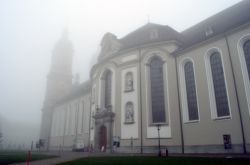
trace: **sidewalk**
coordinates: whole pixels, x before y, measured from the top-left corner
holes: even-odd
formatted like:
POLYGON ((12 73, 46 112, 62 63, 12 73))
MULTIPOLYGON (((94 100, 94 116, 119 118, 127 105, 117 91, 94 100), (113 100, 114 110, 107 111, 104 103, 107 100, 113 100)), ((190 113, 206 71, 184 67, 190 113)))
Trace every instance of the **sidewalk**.
MULTIPOLYGON (((142 154, 136 153, 132 154, 132 153, 98 153, 78 152, 63 152, 59 155, 56 153, 50 152, 52 153, 47 153, 53 155, 57 155, 60 157, 54 158, 41 160, 30 162, 30 165, 51 165, 65 162, 73 160, 80 158, 89 157, 112 156, 156 156, 157 158, 157 153, 153 154, 151 153, 145 154, 147 153, 142 154)), ((201 157, 220 158, 246 158, 250 159, 250 154, 245 155, 241 154, 169 154, 170 157, 201 157)), ((17 163, 11 165, 26 165, 26 162, 22 162, 24 163, 17 163)), ((162 157, 165 157, 165 154, 163 154, 162 157)))
MULTIPOLYGON (((55 153, 51 153, 51 155, 57 155, 60 157, 55 158, 39 160, 35 161, 32 161, 28 164, 33 165, 51 165, 65 162, 73 160, 80 158, 87 157, 89 156, 89 153, 79 152, 61 152, 63 153, 59 153, 61 154, 59 155, 55 153)), ((23 163, 16 163, 10 165, 26 165, 26 162, 21 162, 23 163)))

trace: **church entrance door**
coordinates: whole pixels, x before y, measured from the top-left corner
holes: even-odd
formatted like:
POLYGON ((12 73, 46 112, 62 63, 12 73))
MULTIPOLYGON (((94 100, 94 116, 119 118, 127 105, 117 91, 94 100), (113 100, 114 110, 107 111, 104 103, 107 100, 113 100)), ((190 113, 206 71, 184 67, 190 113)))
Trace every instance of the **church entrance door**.
POLYGON ((102 150, 100 151, 105 151, 106 150, 107 142, 107 129, 104 125, 100 127, 99 142, 99 148, 102 150))

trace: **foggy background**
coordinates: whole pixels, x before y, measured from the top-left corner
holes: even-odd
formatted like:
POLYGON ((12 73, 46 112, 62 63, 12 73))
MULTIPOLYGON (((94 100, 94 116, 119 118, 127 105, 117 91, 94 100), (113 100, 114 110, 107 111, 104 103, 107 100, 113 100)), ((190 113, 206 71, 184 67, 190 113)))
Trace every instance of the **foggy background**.
POLYGON ((10 148, 29 147, 32 140, 38 140, 40 127, 41 111, 44 99, 46 86, 46 79, 50 66, 51 52, 55 44, 60 37, 65 27, 69 32, 69 37, 72 42, 74 47, 73 68, 73 74, 79 73, 82 82, 88 79, 91 66, 95 63, 99 49, 99 45, 103 35, 107 32, 111 32, 120 38, 130 32, 135 30, 148 22, 167 25, 180 32, 216 13, 240 1, 238 0, 124 0, 122 1, 116 0, 14 0, 0 0, 0 131, 2 131, 4 136, 4 142, 6 146, 11 145, 10 148))

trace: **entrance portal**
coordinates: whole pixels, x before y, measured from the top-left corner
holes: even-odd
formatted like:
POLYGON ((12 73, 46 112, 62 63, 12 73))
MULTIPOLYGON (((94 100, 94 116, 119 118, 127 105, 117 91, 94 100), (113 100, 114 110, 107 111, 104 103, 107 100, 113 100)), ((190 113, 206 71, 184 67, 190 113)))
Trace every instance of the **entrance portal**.
POLYGON ((106 150, 107 144, 107 129, 103 124, 100 128, 99 139, 99 148, 104 151, 106 150))

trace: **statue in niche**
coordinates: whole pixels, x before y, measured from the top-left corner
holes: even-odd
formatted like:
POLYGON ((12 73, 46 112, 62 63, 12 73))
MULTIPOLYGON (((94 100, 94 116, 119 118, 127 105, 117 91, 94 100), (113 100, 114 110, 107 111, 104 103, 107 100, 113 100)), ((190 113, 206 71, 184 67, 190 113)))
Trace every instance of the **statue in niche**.
POLYGON ((134 123, 134 107, 132 102, 128 102, 126 105, 125 110, 125 123, 127 124, 134 123))
POLYGON ((131 72, 128 72, 125 77, 125 91, 132 91, 133 89, 133 76, 131 72))

